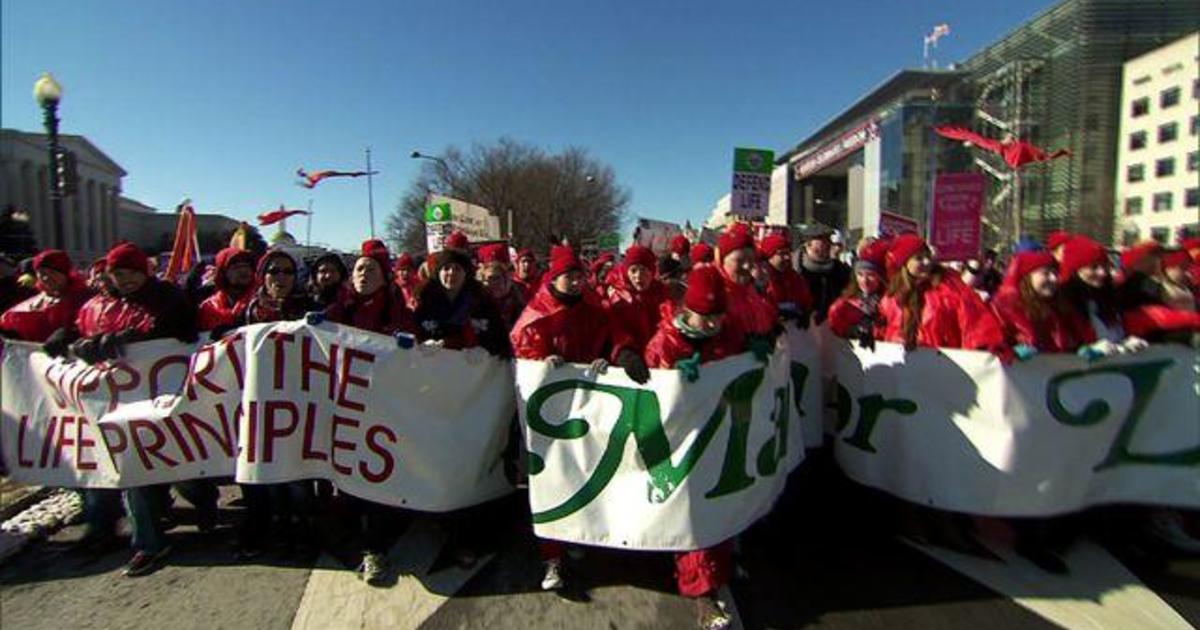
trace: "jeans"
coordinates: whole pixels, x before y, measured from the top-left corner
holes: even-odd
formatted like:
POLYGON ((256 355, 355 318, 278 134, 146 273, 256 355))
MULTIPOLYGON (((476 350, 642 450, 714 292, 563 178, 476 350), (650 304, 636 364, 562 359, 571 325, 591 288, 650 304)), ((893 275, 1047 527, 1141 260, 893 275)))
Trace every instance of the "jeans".
POLYGON ((160 520, 169 500, 169 486, 158 485, 130 488, 123 491, 123 496, 132 531, 131 549, 155 555, 167 548, 167 539, 160 520))

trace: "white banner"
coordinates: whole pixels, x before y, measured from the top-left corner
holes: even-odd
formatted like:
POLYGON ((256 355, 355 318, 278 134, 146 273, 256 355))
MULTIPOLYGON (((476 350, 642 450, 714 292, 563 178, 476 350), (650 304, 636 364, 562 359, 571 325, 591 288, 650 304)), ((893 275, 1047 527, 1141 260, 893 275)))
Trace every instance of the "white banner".
POLYGON ((879 342, 874 353, 839 344, 833 358, 837 382, 833 423, 836 459, 851 478, 916 503, 949 510, 993 516, 1041 516, 1071 512, 1096 504, 1125 502, 1200 508, 1200 355, 1193 348, 1157 345, 1144 352, 1089 363, 1072 355, 1047 355, 1006 368, 989 354, 973 351, 920 349, 906 353, 900 345, 879 342))
POLYGON ((766 365, 747 354, 701 366, 699 380, 688 384, 676 370, 652 370, 649 383, 637 386, 618 367, 601 376, 589 374, 584 366, 570 365, 552 371, 544 361, 517 361, 518 404, 530 459, 530 497, 535 533, 542 537, 610 547, 661 550, 686 550, 712 546, 737 534, 770 510, 790 471, 804 457, 802 428, 795 418, 791 363, 786 343, 781 342, 766 365))
POLYGON ((189 346, 168 340, 130 345, 123 360, 95 366, 49 358, 30 344, 10 343, 4 346, 0 386, 3 403, 2 453, 10 475, 17 481, 63 487, 127 487, 204 477, 231 476, 241 482, 269 483, 303 479, 328 479, 345 492, 378 502, 426 511, 446 511, 480 503, 510 491, 500 460, 514 412, 511 365, 476 350, 462 352, 428 348, 400 349, 393 338, 339 325, 289 322, 247 327, 219 344, 189 346))

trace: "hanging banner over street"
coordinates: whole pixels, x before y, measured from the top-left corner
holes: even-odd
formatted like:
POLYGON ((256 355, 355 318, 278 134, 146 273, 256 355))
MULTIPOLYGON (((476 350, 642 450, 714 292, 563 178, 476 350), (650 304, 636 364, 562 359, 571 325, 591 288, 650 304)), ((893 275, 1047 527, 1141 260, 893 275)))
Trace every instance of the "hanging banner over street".
POLYGON ((986 186, 985 176, 981 173, 945 173, 937 176, 935 183, 930 242, 940 260, 961 261, 980 258, 982 244, 982 215, 986 186))
POLYGON ((305 479, 327 479, 345 492, 380 503, 430 511, 447 511, 480 503, 511 491, 500 460, 514 409, 511 364, 490 357, 480 350, 400 349, 393 338, 339 325, 288 322, 245 327, 229 340, 210 345, 186 345, 167 340, 133 344, 122 361, 95 366, 49 358, 32 344, 10 343, 4 347, 0 385, 3 397, 2 452, 10 476, 18 482, 64 487, 129 487, 224 475, 248 483, 272 483, 305 479))
POLYGON ((733 178, 729 214, 748 219, 762 219, 768 216, 771 186, 771 173, 774 161, 774 153, 769 150, 742 148, 735 148, 734 155, 733 178))

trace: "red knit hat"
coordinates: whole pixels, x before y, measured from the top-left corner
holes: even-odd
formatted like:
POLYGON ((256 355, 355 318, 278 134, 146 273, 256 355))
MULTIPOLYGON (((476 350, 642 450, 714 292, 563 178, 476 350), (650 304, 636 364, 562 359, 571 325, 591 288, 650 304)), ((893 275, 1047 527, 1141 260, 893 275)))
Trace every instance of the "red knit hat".
POLYGON ((499 263, 507 265, 511 263, 507 246, 502 243, 494 243, 481 247, 478 251, 478 259, 481 264, 494 263, 499 263))
POLYGON ((532 259, 537 259, 531 249, 527 248, 521 248, 517 253, 517 261, 527 258, 532 259))
POLYGON ((1162 245, 1156 241, 1151 240, 1139 243, 1123 251, 1120 258, 1122 267, 1127 273, 1139 265, 1145 259, 1149 256, 1160 255, 1162 251, 1162 245))
POLYGON ((788 238, 781 234, 775 233, 766 237, 760 244, 760 252, 764 259, 770 258, 782 250, 790 250, 791 248, 788 238))
POLYGON ((1077 235, 1066 243, 1060 267, 1062 280, 1067 281, 1074 277, 1081 268, 1093 265, 1110 262, 1105 247, 1087 237, 1077 235))
POLYGON ((728 227, 718 240, 718 249, 722 260, 732 252, 739 249, 749 248, 753 249, 755 244, 749 229, 745 224, 737 223, 728 227))
POLYGON ((1200 249, 1200 237, 1191 237, 1193 238, 1182 239, 1180 243, 1180 247, 1185 251, 1189 252, 1194 249, 1200 249))
POLYGON ((1177 250, 1171 250, 1163 252, 1162 257, 1162 262, 1163 268, 1182 267, 1186 268, 1193 263, 1187 251, 1182 249, 1177 250))
POLYGON ((919 235, 910 232, 901 234, 892 239, 886 254, 886 270, 889 276, 894 275, 900 271, 907 261, 923 249, 927 248, 927 244, 919 235))
POLYGON ((886 277, 887 273, 886 264, 886 258, 891 242, 884 239, 877 239, 864 246, 860 252, 859 256, 854 265, 855 269, 871 271, 881 276, 886 277))
POLYGON ((390 261, 390 253, 385 243, 379 239, 370 239, 363 242, 361 249, 361 256, 374 259, 385 273, 385 274, 391 270, 390 261))
POLYGON ((1051 253, 1045 250, 1037 250, 1018 253, 1012 258, 1007 275, 1013 283, 1018 283, 1025 277, 1037 269, 1045 267, 1057 267, 1057 262, 1051 253))
POLYGON ((33 267, 35 271, 47 268, 58 272, 65 275, 69 274, 73 268, 72 262, 66 252, 56 249, 49 249, 41 252, 33 258, 33 267))
POLYGON ((1052 251, 1065 244, 1074 237, 1071 233, 1064 231, 1054 231, 1049 234, 1046 240, 1046 249, 1052 251))
POLYGON ((415 261, 409 253, 405 252, 400 254, 396 261, 394 266, 396 270, 407 268, 415 268, 415 261))
POLYGON ((584 267, 570 246, 562 245, 552 247, 550 254, 550 262, 549 269, 547 273, 548 278, 552 280, 565 273, 575 270, 582 271, 584 267))
POLYGON ((691 261, 693 264, 702 263, 711 263, 713 260, 713 248, 709 245, 707 243, 701 242, 692 247, 690 254, 691 261))
POLYGON ((131 242, 121 242, 114 246, 106 255, 106 262, 108 270, 123 269, 138 271, 148 274, 148 260, 146 254, 131 242))
POLYGON ((446 238, 443 246, 447 249, 454 249, 467 250, 469 247, 469 238, 461 231, 455 231, 446 238))
POLYGON ((690 241, 682 234, 678 234, 672 238, 670 245, 670 251, 681 256, 688 256, 691 246, 690 241))
POLYGON ((688 278, 688 286, 684 298, 684 306, 693 312, 703 315, 722 313, 726 311, 726 298, 722 279, 718 270, 711 267, 705 267, 693 271, 688 278))
POLYGON ((657 258, 653 252, 648 248, 638 245, 633 245, 626 250, 624 257, 624 264, 628 267, 635 265, 641 265, 652 271, 656 270, 657 266, 657 258))
MULTIPOLYGON (((589 270, 592 275, 598 274, 604 265, 615 262, 615 255, 610 252, 604 252, 597 257, 591 264, 589 270)), ((603 280, 603 278, 597 278, 597 280, 603 280)))

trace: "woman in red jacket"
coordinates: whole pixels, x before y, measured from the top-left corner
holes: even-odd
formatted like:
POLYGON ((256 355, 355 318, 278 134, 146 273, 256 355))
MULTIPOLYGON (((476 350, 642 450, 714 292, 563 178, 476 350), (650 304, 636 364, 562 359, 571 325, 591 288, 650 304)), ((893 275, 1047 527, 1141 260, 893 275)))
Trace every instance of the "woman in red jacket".
POLYGON ((862 247, 854 266, 854 277, 844 293, 831 305, 828 316, 831 331, 840 337, 857 340, 863 348, 873 348, 875 340, 882 338, 884 322, 879 310, 880 302, 886 290, 886 254, 890 243, 886 240, 874 240, 862 247))
POLYGON ((765 341, 777 334, 778 313, 774 304, 758 292, 754 284, 753 271, 757 258, 754 240, 746 224, 734 224, 723 233, 718 242, 715 257, 718 263, 728 301, 728 319, 749 336, 765 341))
MULTIPOLYGON (((698 379, 700 365, 739 354, 747 350, 746 338, 732 319, 726 316, 727 306, 722 277, 716 269, 708 267, 693 270, 682 305, 671 318, 664 318, 646 348, 646 362, 650 368, 680 369, 690 382, 698 379)), ((727 540, 713 547, 675 554, 677 586, 684 597, 696 598, 702 628, 728 627, 731 619, 716 597, 718 590, 729 582, 733 569, 733 543, 727 540)))
POLYGON ((909 349, 919 347, 953 348, 992 351, 1007 360, 1009 353, 1000 325, 993 313, 976 293, 962 282, 957 273, 945 271, 935 263, 931 250, 920 236, 910 233, 897 236, 890 245, 886 257, 890 286, 880 305, 880 311, 886 321, 883 339, 903 344, 909 349))
POLYGON ((14 305, 0 316, 0 337, 7 337, 32 342, 43 343, 57 330, 72 324, 80 307, 89 299, 90 293, 83 278, 76 272, 67 254, 60 250, 45 250, 34 257, 33 266, 37 279, 38 294, 14 305))
MULTIPOLYGON (((565 362, 591 364, 593 371, 602 372, 607 365, 605 357, 609 356, 612 346, 608 317, 595 294, 588 290, 584 267, 569 246, 557 246, 552 249, 545 283, 538 290, 518 320, 510 336, 515 356, 520 359, 543 360, 555 368, 565 362)), ((566 550, 563 542, 540 541, 540 551, 545 571, 541 585, 544 590, 558 590, 566 586, 561 571, 561 562, 566 550)), ((648 370, 639 355, 641 373, 636 376, 626 367, 630 378, 648 379, 648 370)))
POLYGON ((1059 353, 1074 353, 1081 347, 1095 341, 1095 337, 1083 316, 1066 302, 1059 289, 1058 264, 1048 250, 1018 253, 1010 264, 1005 281, 994 297, 991 304, 1001 322, 1007 341, 1013 346, 1017 357, 1024 360, 1042 352, 1059 353))
POLYGON ((797 321, 806 327, 812 309, 812 296, 805 279, 792 265, 791 247, 787 237, 781 234, 771 234, 762 241, 760 249, 767 274, 767 288, 766 295, 776 304, 780 314, 785 320, 797 321))
POLYGON ((483 287, 495 302, 499 310, 500 316, 504 324, 506 336, 512 329, 524 308, 526 303, 523 293, 512 280, 510 259, 507 245, 499 243, 482 246, 478 252, 479 265, 478 278, 483 287))
POLYGON ((253 295, 255 283, 255 258, 253 253, 247 250, 232 248, 225 248, 218 253, 215 262, 214 281, 217 291, 200 303, 198 311, 198 330, 203 331, 215 331, 215 336, 219 337, 227 329, 237 325, 238 314, 242 312, 253 295))
POLYGON ((664 304, 669 303, 669 296, 666 289, 657 277, 657 259, 652 251, 642 246, 634 245, 628 249, 622 262, 618 267, 618 278, 612 287, 608 304, 609 323, 613 327, 615 344, 613 353, 614 361, 621 366, 627 364, 633 355, 640 356, 647 343, 657 330, 664 304))

